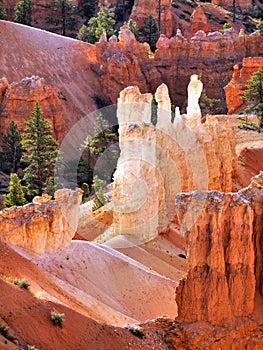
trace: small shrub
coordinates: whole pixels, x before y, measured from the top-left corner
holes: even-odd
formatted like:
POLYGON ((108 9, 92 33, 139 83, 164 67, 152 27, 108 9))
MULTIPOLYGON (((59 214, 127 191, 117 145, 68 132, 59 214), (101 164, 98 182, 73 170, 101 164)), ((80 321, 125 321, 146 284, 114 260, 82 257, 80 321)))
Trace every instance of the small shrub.
POLYGON ((187 10, 183 10, 184 13, 190 16, 191 16, 191 12, 187 10))
POLYGON ((28 343, 27 348, 27 350, 39 350, 33 345, 29 345, 28 343))
POLYGON ((24 278, 20 280, 19 279, 15 279, 14 282, 14 284, 20 286, 18 287, 23 288, 27 290, 28 290, 30 286, 30 283, 24 278))
POLYGON ((56 311, 52 311, 51 314, 51 319, 53 323, 54 324, 59 326, 62 327, 65 317, 66 316, 62 313, 60 313, 56 311))
POLYGON ((8 338, 9 334, 8 328, 6 326, 0 325, 0 333, 4 338, 8 338))
POLYGON ((174 2, 172 3, 172 7, 176 8, 180 8, 180 5, 174 2))

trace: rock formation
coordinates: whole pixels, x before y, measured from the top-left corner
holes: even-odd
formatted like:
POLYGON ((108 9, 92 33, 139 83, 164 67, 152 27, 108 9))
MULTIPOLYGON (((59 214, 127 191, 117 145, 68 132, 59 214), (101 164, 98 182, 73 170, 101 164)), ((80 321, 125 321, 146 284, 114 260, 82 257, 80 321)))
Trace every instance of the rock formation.
POLYGON ((250 78, 252 74, 258 70, 258 69, 263 67, 263 57, 250 57, 248 58, 244 58, 242 62, 242 67, 240 71, 238 65, 235 65, 233 68, 234 70, 231 81, 224 87, 226 98, 226 103, 228 111, 228 114, 233 114, 239 111, 242 106, 244 107, 245 101, 241 97, 246 87, 248 79, 250 78))
MULTIPOLYGON (((253 178, 250 186, 236 193, 224 193, 216 191, 207 192, 203 211, 199 218, 186 233, 187 253, 189 264, 189 269, 187 277, 181 281, 177 290, 176 299, 178 306, 178 318, 185 322, 208 321, 215 324, 223 325, 231 322, 236 318, 250 316, 254 309, 254 302, 256 289, 263 295, 262 285, 263 275, 262 255, 263 251, 261 244, 263 233, 263 171, 261 174, 253 178)), ((196 192, 178 194, 176 198, 177 215, 180 223, 184 225, 185 217, 190 207, 190 203, 195 202, 200 193, 196 192)))
POLYGON ((49 200, 45 195, 42 199, 38 197, 34 202, 20 207, 15 206, 0 212, 1 236, 8 242, 39 254, 46 252, 55 252, 60 249, 69 245, 76 231, 78 222, 79 208, 81 202, 82 196, 80 191, 64 190, 60 190, 55 193, 55 200, 49 200))
POLYGON ((48 120, 53 131, 53 136, 60 142, 64 136, 65 130, 65 123, 62 103, 58 89, 45 83, 44 79, 37 76, 31 76, 33 77, 23 79, 17 83, 15 82, 10 85, 5 77, 0 80, 0 124, 1 136, 5 133, 8 127, 9 122, 13 121, 17 124, 20 131, 24 131, 24 122, 28 120, 33 110, 34 106, 37 101, 40 103, 40 107, 43 113, 43 117, 48 120))
POLYGON ((262 37, 259 33, 251 34, 246 38, 242 31, 239 35, 231 29, 227 30, 224 35, 218 32, 214 32, 207 35, 204 31, 199 31, 189 40, 183 37, 180 30, 171 39, 162 34, 157 43, 157 50, 152 58, 148 56, 149 48, 145 45, 137 42, 127 27, 123 26, 120 30, 119 41, 114 36, 108 42, 104 40, 96 44, 96 64, 92 67, 99 77, 104 95, 109 96, 112 101, 116 102, 120 91, 131 85, 138 86, 143 93, 148 92, 154 93, 157 87, 164 82, 169 88, 172 103, 184 110, 187 104, 186 95, 187 87, 191 74, 197 74, 201 76, 208 97, 221 99, 221 112, 225 112, 225 96, 223 87, 231 80, 233 63, 238 63, 246 56, 259 56, 263 54, 263 44, 262 37))
POLYGON ((208 23, 208 20, 205 14, 201 5, 198 5, 198 6, 193 12, 190 18, 191 22, 190 37, 193 37, 197 31, 198 32, 200 30, 204 31, 207 35, 210 31, 211 33, 211 29, 208 23))
MULTIPOLYGON (((120 145, 121 153, 114 179, 114 205, 113 226, 116 234, 134 234, 140 239, 145 240, 150 239, 160 232, 173 220, 175 211, 175 197, 176 193, 197 189, 205 189, 227 191, 232 191, 232 178, 236 168, 235 140, 229 125, 216 117, 207 117, 206 124, 201 124, 201 115, 198 103, 198 99, 202 90, 202 84, 196 76, 192 76, 189 89, 189 115, 175 117, 172 123, 171 104, 167 86, 163 84, 157 89, 155 97, 158 104, 157 111, 157 121, 155 129, 151 122, 151 94, 141 94, 137 87, 130 87, 121 92, 118 102, 117 114, 119 123, 120 145)), ((197 217, 202 209, 202 204, 196 211, 197 217)))

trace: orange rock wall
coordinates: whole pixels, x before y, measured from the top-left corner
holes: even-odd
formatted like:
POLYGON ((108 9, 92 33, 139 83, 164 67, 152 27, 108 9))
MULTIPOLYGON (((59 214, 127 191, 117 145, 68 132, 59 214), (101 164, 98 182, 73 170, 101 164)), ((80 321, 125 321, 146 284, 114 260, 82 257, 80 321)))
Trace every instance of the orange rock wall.
MULTIPOLYGON (((262 279, 263 275, 262 262, 262 249, 260 245, 263 235, 262 219, 263 215, 263 173, 252 179, 252 184, 247 188, 236 193, 224 193, 213 191, 205 193, 204 210, 198 219, 186 233, 187 253, 189 264, 189 269, 187 277, 181 281, 177 290, 176 300, 178 305, 178 318, 185 322, 208 321, 214 324, 223 324, 232 322, 235 318, 249 316, 253 313, 256 288, 262 295, 262 279)), ((189 203, 195 200, 195 193, 184 193, 177 196, 176 203, 179 222, 183 220, 189 208, 189 203)))
POLYGON ((241 97, 246 87, 247 82, 253 73, 257 71, 259 68, 263 68, 263 57, 249 57, 243 59, 242 63, 242 67, 239 72, 238 64, 234 66, 234 70, 231 81, 224 87, 226 98, 226 103, 228 111, 228 114, 233 114, 239 110, 239 108, 243 106, 245 102, 241 97))
POLYGON ((155 92, 156 88, 164 82, 169 88, 172 103, 184 109, 186 105, 186 91, 191 75, 195 73, 201 75, 207 95, 211 98, 216 98, 221 100, 219 113, 226 112, 224 87, 231 79, 233 63, 237 63, 247 56, 263 55, 263 41, 260 33, 252 34, 248 37, 229 31, 224 35, 218 32, 212 33, 207 36, 203 33, 188 40, 179 33, 170 39, 162 35, 157 43, 157 50, 153 58, 148 56, 149 48, 145 45, 138 43, 124 25, 119 35, 119 41, 115 38, 108 42, 102 41, 96 44, 96 57, 97 63, 92 67, 99 77, 103 93, 116 103, 119 92, 129 85, 137 85, 142 92, 155 92))
POLYGON ((6 79, 0 80, 0 95, 2 98, 2 102, 0 97, 0 130, 2 135, 6 132, 9 122, 13 121, 17 124, 20 131, 24 131, 24 122, 29 119, 35 104, 38 100, 44 117, 48 120, 53 131, 53 136, 60 142, 63 138, 65 131, 65 123, 62 105, 62 101, 59 96, 59 91, 53 86, 44 83, 44 79, 37 77, 32 77, 30 78, 26 78, 17 83, 13 83, 9 85, 6 79))
MULTIPOLYGON (((236 5, 237 9, 241 10, 249 8, 247 7, 253 3, 253 1, 251 0, 236 0, 236 5)), ((232 10, 232 1, 226 0, 211 0, 212 4, 219 5, 227 8, 231 8, 232 10)))

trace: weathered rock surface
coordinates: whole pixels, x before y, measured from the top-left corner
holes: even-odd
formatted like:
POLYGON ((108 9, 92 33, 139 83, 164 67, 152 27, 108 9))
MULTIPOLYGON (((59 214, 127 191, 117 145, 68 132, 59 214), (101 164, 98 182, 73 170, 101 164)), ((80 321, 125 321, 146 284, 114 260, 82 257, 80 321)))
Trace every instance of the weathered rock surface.
POLYGON ((231 81, 224 87, 226 98, 226 103, 228 111, 228 114, 233 114, 239 111, 240 107, 245 106, 245 101, 241 97, 243 93, 246 88, 247 82, 251 75, 255 72, 260 68, 263 68, 263 57, 251 57, 247 58, 244 58, 242 62, 242 67, 239 71, 238 65, 233 66, 234 70, 231 81))
POLYGON ((259 56, 263 54, 263 42, 262 37, 259 33, 251 34, 246 38, 243 32, 239 35, 232 30, 227 30, 224 35, 218 32, 209 33, 207 36, 204 31, 199 31, 190 40, 183 37, 180 31, 170 39, 162 34, 157 43, 157 51, 152 59, 145 51, 149 50, 146 46, 137 42, 127 27, 123 26, 120 31, 118 42, 116 36, 108 41, 103 40, 96 44, 96 64, 92 67, 99 77, 104 95, 109 96, 113 102, 116 102, 120 91, 128 86, 138 86, 143 93, 148 92, 154 93, 157 87, 163 83, 169 87, 172 103, 184 110, 187 104, 186 93, 188 83, 191 75, 196 74, 201 75, 207 95, 212 98, 217 98, 221 100, 221 112, 225 111, 225 100, 224 87, 231 79, 233 64, 238 63, 246 56, 259 56))
POLYGON ((44 117, 48 120, 53 131, 54 137, 59 141, 61 141, 65 132, 65 122, 61 98, 58 89, 45 83, 44 79, 37 76, 34 76, 22 79, 19 83, 14 82, 10 86, 6 78, 2 78, 0 81, 0 128, 2 136, 6 132, 9 122, 13 121, 17 124, 20 131, 23 131, 25 126, 24 123, 30 117, 36 102, 38 101, 44 117))
POLYGON ((191 22, 190 37, 193 37, 197 31, 198 32, 200 30, 204 31, 207 35, 210 31, 211 33, 211 29, 208 23, 208 20, 203 10, 202 6, 199 5, 193 12, 190 18, 191 22))
POLYGON ((171 103, 167 86, 163 84, 158 88, 155 95, 157 103, 157 122, 155 128, 151 123, 151 94, 141 94, 137 87, 129 87, 121 92, 118 102, 117 114, 119 125, 120 145, 121 153, 114 178, 114 189, 113 226, 116 234, 131 234, 144 241, 152 238, 163 230, 173 220, 175 211, 175 194, 196 189, 218 190, 228 192, 232 190, 232 178, 235 173, 237 158, 235 150, 235 139, 230 124, 219 117, 208 116, 205 124, 201 124, 201 114, 198 102, 202 89, 202 83, 198 80, 197 76, 193 76, 189 85, 189 114, 185 116, 176 116, 172 123, 171 103))
MULTIPOLYGON (((239 317, 249 317, 253 313, 255 296, 257 289, 263 296, 262 283, 263 278, 262 249, 261 243, 263 234, 263 172, 261 174, 253 178, 250 186, 236 193, 223 193, 216 191, 206 192, 203 204, 203 211, 186 233, 187 254, 189 263, 189 269, 187 277, 181 280, 177 290, 176 299, 178 306, 178 319, 186 322, 207 321, 213 324, 223 325, 230 322, 239 317)), ((191 193, 178 194, 176 198, 177 215, 181 224, 185 226, 185 219, 189 210, 194 212, 193 203, 198 203, 200 196, 199 192, 189 192, 191 193)))
POLYGON ((79 210, 82 195, 80 191, 64 190, 60 190, 55 193, 55 200, 49 200, 45 197, 43 200, 37 199, 36 203, 32 203, 19 207, 12 207, 0 213, 1 236, 8 242, 39 254, 46 252, 54 252, 69 245, 76 231, 78 222, 79 210))

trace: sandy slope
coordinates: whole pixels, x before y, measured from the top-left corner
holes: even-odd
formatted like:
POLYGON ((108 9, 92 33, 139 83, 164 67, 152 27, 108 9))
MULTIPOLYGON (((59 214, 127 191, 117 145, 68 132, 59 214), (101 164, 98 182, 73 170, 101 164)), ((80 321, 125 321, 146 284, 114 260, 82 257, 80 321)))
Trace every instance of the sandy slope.
POLYGON ((99 87, 96 75, 90 68, 90 64, 95 62, 95 46, 34 28, 25 26, 13 22, 0 21, 0 78, 4 76, 11 82, 18 81, 27 76, 38 75, 45 78, 46 82, 55 86, 60 90, 65 98, 63 101, 67 129, 69 129, 75 122, 88 113, 94 110, 95 106, 92 96, 99 91, 99 87))

